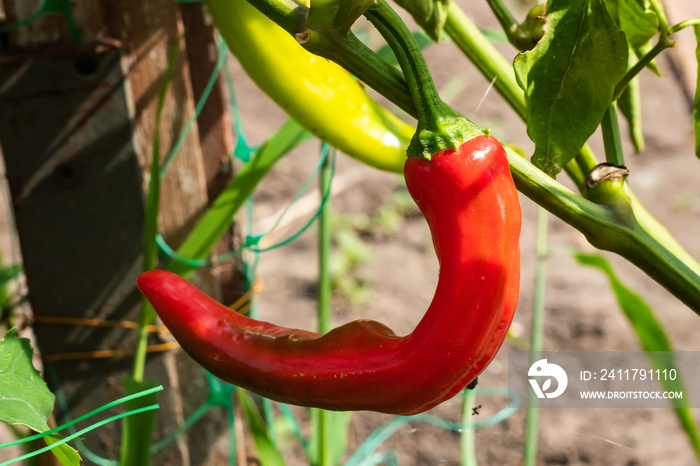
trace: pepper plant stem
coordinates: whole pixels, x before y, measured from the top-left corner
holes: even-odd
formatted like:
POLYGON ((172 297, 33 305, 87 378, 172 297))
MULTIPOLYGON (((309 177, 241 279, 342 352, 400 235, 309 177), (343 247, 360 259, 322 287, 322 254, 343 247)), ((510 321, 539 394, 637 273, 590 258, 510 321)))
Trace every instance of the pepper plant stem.
POLYGON ((519 25, 518 23, 510 11, 502 1, 503 0, 486 0, 489 6, 499 22, 510 41, 512 35, 515 33, 519 25))
MULTIPOLYGON (((533 306, 533 314, 530 345, 531 363, 536 362, 543 347, 546 276, 547 240, 548 214, 544 208, 538 208, 537 229, 535 284, 535 290, 533 306)), ((539 410, 538 405, 538 399, 533 391, 529 391, 529 399, 526 422, 524 461, 524 466, 536 466, 536 461, 538 436, 537 431, 539 410)))
POLYGON ((478 466, 475 450, 475 432, 473 416, 474 416, 473 409, 475 405, 476 394, 476 390, 467 388, 463 391, 462 422, 460 446, 460 466, 478 466))
MULTIPOLYGON (((319 289, 318 306, 318 332, 326 334, 331 328, 330 316, 331 312, 331 296, 332 292, 331 285, 330 264, 331 242, 330 219, 331 210, 330 202, 326 202, 320 213, 318 222, 319 268, 318 285, 319 289)), ((333 462, 330 445, 332 437, 331 426, 331 417, 334 413, 319 408, 316 418, 318 422, 317 429, 318 440, 316 444, 318 448, 317 457, 319 466, 332 466, 333 462)), ((331 180, 331 167, 327 156, 321 168, 319 179, 319 192, 324 194, 331 180)))
POLYGON ((631 80, 635 77, 658 55, 664 50, 674 46, 676 42, 669 40, 667 36, 662 36, 657 44, 638 61, 633 67, 628 70, 616 86, 613 96, 613 101, 618 100, 631 80))
POLYGON ((335 62, 357 77, 411 116, 417 117, 416 109, 406 82, 402 73, 375 53, 354 35, 350 33, 343 36, 331 36, 308 30, 296 35, 297 39, 306 50, 335 62))
POLYGON ((436 113, 442 106, 442 102, 438 94, 420 50, 415 40, 410 40, 401 26, 401 21, 385 2, 381 1, 376 7, 366 13, 367 17, 385 38, 396 55, 401 67, 413 101, 416 105, 418 121, 429 129, 434 129, 438 117, 436 113))
POLYGON ((479 134, 485 134, 486 130, 473 123, 452 109, 440 99, 426 62, 414 37, 406 25, 384 0, 379 0, 375 7, 368 10, 365 15, 385 39, 393 51, 399 62, 416 108, 418 120, 417 131, 407 150, 407 157, 423 157, 429 159, 433 154, 446 149, 456 149, 464 142, 479 134))
POLYGON ((516 188, 529 198, 584 234, 590 243, 597 248, 617 253, 641 269, 694 311, 700 315, 700 265, 666 232, 657 229, 662 227, 649 215, 632 195, 631 200, 638 225, 620 224, 613 212, 577 195, 545 175, 512 150, 506 148, 516 188))
POLYGON ((608 108, 603 116, 601 124, 605 153, 607 162, 618 166, 625 165, 621 139, 616 105, 613 103, 608 108))

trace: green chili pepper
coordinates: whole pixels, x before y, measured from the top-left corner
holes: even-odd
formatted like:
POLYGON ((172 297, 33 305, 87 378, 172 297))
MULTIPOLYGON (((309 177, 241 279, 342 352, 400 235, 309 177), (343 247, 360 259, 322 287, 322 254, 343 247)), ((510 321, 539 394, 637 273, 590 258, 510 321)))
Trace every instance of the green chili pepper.
POLYGON ((308 131, 350 156, 379 169, 401 173, 405 159, 405 151, 416 128, 404 122, 373 100, 355 78, 336 64, 308 52, 296 42, 294 38, 244 0, 204 0, 219 31, 238 60, 256 85, 308 131))

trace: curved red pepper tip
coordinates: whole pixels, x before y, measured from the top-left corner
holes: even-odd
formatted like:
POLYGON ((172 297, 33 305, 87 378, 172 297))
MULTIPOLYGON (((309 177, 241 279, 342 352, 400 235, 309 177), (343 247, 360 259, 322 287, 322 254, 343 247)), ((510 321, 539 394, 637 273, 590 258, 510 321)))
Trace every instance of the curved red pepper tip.
POLYGON ((185 351, 214 375, 277 401, 334 410, 373 410, 393 414, 415 414, 431 408, 455 395, 487 366, 501 346, 514 313, 519 289, 519 255, 520 207, 504 150, 494 138, 478 135, 455 150, 445 151, 434 155, 431 161, 415 158, 407 160, 405 170, 407 188, 429 223, 440 266, 438 285, 431 305, 413 332, 400 338, 383 324, 366 320, 351 322, 322 335, 302 330, 290 329, 243 316, 216 302, 176 275, 163 271, 151 271, 139 276, 138 285, 185 351))

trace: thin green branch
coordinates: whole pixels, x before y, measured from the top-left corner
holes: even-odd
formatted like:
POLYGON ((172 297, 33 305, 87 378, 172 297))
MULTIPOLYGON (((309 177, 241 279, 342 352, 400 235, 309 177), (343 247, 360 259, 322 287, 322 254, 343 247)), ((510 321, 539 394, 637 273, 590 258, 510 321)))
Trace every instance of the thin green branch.
POLYGON ((606 160, 608 162, 618 166, 625 165, 621 139, 616 105, 614 103, 609 106, 604 115, 601 124, 606 160))
MULTIPOLYGON (((330 258, 332 242, 330 224, 331 208, 330 203, 326 203, 322 209, 318 221, 319 272, 318 285, 319 289, 318 304, 318 333, 327 333, 331 328, 331 304, 332 290, 330 264, 330 258)), ((331 427, 331 419, 332 413, 319 409, 317 418, 319 439, 316 443, 318 449, 317 458, 319 466, 331 466, 333 462, 331 444, 332 434, 331 427)), ((331 181, 332 172, 328 157, 326 157, 323 164, 319 178, 319 189, 321 193, 325 192, 331 181)), ((328 150, 327 146, 321 150, 328 150)))
POLYGON ((309 12, 309 8, 293 0, 246 0, 260 11, 292 35, 303 32, 306 29, 309 12))
MULTIPOLYGON (((533 313, 530 344, 531 364, 539 359, 539 353, 543 348, 546 277, 547 241, 548 217, 546 210, 540 207, 538 210, 537 227, 535 278, 535 292, 533 306, 533 313)), ((533 391, 529 391, 529 399, 526 417, 526 426, 524 460, 524 466, 532 466, 536 465, 538 433, 538 416, 539 412, 538 399, 533 391)))
POLYGON ((613 95, 613 101, 616 101, 620 97, 631 80, 635 77, 658 55, 665 49, 673 47, 676 42, 669 40, 667 36, 661 36, 658 43, 636 63, 633 67, 628 70, 617 85, 613 95))
POLYGON ((670 27, 667 26, 667 21, 663 13, 663 7, 654 0, 651 3, 657 14, 661 23, 660 28, 659 40, 655 46, 648 52, 631 68, 626 73, 617 85, 614 94, 613 100, 617 100, 625 89, 631 80, 636 76, 655 58, 665 49, 674 47, 675 42, 669 39, 669 36, 687 27, 700 24, 700 17, 686 20, 670 27))
POLYGON ((519 24, 510 11, 503 2, 502 0, 486 0, 489 6, 509 39, 514 35, 518 28, 519 24))
POLYGON ((352 33, 342 36, 335 36, 307 30, 295 36, 301 45, 310 52, 328 59, 337 63, 377 92, 385 97, 411 116, 417 117, 416 109, 408 87, 401 71, 380 57, 352 33))
POLYGON ((688 27, 696 25, 700 25, 700 17, 693 18, 680 22, 675 25, 670 27, 667 32, 671 35, 679 31, 688 27))

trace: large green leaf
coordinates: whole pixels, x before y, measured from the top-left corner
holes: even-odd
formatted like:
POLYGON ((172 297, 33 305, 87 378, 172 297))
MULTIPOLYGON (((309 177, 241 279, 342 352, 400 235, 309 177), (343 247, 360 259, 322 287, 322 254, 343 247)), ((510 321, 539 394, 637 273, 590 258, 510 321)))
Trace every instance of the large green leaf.
POLYGON ((627 69, 628 57, 628 47, 624 33, 616 25, 602 0, 553 0, 547 7, 548 27, 543 38, 533 50, 519 54, 515 59, 514 66, 518 83, 525 92, 528 105, 527 114, 528 135, 535 143, 535 152, 532 158, 534 164, 552 176, 556 175, 569 160, 574 157, 599 124, 604 113, 611 103, 615 87, 627 69))

